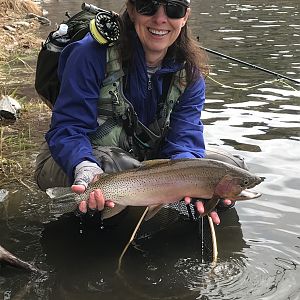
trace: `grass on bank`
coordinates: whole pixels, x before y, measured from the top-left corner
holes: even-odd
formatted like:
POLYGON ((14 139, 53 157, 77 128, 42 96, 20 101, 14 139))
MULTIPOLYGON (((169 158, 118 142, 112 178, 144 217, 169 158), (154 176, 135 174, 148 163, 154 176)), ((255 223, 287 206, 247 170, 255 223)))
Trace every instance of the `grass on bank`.
POLYGON ((40 48, 41 43, 41 39, 38 35, 38 30, 41 26, 39 22, 36 18, 27 18, 28 13, 32 13, 41 16, 43 15, 42 8, 35 2, 31 0, 0 0, 0 8, 1 6, 0 15, 0 64, 4 63, 11 60, 17 56, 21 57, 30 56, 32 50, 35 51, 40 48))
POLYGON ((0 188, 15 187, 21 183, 29 188, 34 187, 33 177, 35 158, 44 134, 48 127, 49 122, 50 112, 47 107, 37 96, 33 98, 27 95, 27 91, 21 91, 25 86, 31 95, 34 90, 35 63, 41 43, 39 32, 40 23, 34 19, 26 19, 27 13, 33 13, 37 15, 42 15, 42 8, 35 2, 31 0, 0 0, 0 87, 0 95, 10 95, 20 103, 22 107, 20 117, 13 123, 8 123, 0 120, 0 188), (29 22, 29 26, 13 26, 20 21, 29 22), (16 29, 11 31, 4 28, 10 26, 16 29))
POLYGON ((31 0, 0 0, 0 3, 2 10, 4 13, 10 10, 14 11, 20 14, 29 11, 41 16, 42 10, 36 3, 31 0))
POLYGON ((20 118, 13 123, 4 125, 0 120, 0 189, 17 183, 21 183, 28 187, 34 186, 33 175, 35 163, 35 159, 44 135, 49 123, 50 112, 48 107, 41 101, 34 101, 26 102, 26 100, 20 101, 22 108, 20 118))

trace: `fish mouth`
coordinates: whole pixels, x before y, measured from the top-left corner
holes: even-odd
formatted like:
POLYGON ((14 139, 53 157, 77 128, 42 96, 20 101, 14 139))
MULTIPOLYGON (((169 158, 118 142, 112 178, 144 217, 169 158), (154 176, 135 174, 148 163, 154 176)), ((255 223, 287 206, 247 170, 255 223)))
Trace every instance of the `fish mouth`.
POLYGON ((247 186, 247 190, 248 189, 252 188, 259 184, 265 180, 265 177, 257 177, 253 182, 253 183, 247 186))
POLYGON ((246 190, 241 191, 241 193, 235 197, 236 198, 231 200, 235 201, 240 201, 254 199, 259 198, 262 194, 262 193, 254 191, 249 189, 244 189, 246 190))

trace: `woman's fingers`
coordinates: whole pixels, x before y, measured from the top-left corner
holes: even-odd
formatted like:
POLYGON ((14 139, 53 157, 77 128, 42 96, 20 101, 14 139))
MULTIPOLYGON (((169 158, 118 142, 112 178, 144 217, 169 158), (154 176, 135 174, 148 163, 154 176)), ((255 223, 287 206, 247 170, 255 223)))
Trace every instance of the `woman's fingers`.
POLYGON ((72 191, 78 194, 80 194, 84 192, 86 188, 84 185, 72 185, 71 188, 72 191))
POLYGON ((185 204, 187 204, 187 205, 191 203, 192 198, 188 196, 184 197, 185 204))
MULTIPOLYGON (((106 201, 102 192, 100 189, 95 189, 95 190, 91 192, 88 200, 80 202, 79 206, 79 210, 83 213, 87 213, 88 208, 92 210, 99 210, 99 211, 103 210, 105 205, 106 206, 112 208, 116 205, 115 204, 114 202, 109 200, 106 201)), ((71 190, 76 193, 80 194, 84 192, 85 190, 85 186, 83 185, 72 185, 71 190)))
POLYGON ((220 219, 216 211, 212 211, 209 215, 212 219, 213 223, 215 223, 217 225, 221 224, 220 223, 220 219))
POLYGON ((104 209, 105 201, 102 191, 100 189, 96 189, 92 192, 91 192, 89 200, 89 207, 92 209, 96 209, 96 208, 100 211, 104 209))
MULTIPOLYGON (((211 211, 209 214, 209 215, 212 219, 213 223, 215 223, 217 225, 221 224, 220 223, 220 219, 217 212, 215 211, 211 211)), ((204 205, 202 201, 197 201, 195 204, 197 210, 200 215, 202 215, 203 214, 205 210, 204 205)))
MULTIPOLYGON (((90 196, 88 202, 88 207, 92 210, 96 210, 98 208, 98 204, 96 198, 95 193, 94 191, 90 193, 90 196)), ((101 211, 103 209, 102 207, 101 211)))
POLYGON ((79 204, 78 208, 80 212, 85 213, 87 213, 87 202, 85 201, 81 201, 79 204))
MULTIPOLYGON (((196 201, 195 204, 195 206, 199 214, 201 215, 203 214, 205 210, 203 201, 196 201)), ((213 222, 217 225, 221 224, 220 223, 220 219, 216 211, 212 211, 209 215, 212 219, 213 222)), ((191 198, 187 196, 184 199, 184 200, 186 204, 190 204, 191 202, 191 198)), ((231 201, 229 200, 224 200, 224 204, 229 205, 231 204, 231 201)))
POLYGON ((224 205, 228 205, 228 206, 232 204, 234 202, 228 199, 224 199, 223 202, 224 205))
POLYGON ((113 201, 108 200, 106 201, 105 202, 105 206, 112 208, 116 205, 115 204, 113 201))
POLYGON ((201 215, 203 214, 205 210, 204 205, 202 201, 196 201, 195 205, 197 210, 200 215, 201 215))

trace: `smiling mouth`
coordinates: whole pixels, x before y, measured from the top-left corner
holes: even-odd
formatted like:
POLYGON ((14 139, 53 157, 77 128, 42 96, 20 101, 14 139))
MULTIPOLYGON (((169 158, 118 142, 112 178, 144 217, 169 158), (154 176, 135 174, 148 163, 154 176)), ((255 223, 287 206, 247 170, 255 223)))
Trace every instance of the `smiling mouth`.
POLYGON ((150 28, 148 28, 148 31, 152 34, 156 36, 164 36, 168 34, 170 32, 167 30, 158 30, 150 28))

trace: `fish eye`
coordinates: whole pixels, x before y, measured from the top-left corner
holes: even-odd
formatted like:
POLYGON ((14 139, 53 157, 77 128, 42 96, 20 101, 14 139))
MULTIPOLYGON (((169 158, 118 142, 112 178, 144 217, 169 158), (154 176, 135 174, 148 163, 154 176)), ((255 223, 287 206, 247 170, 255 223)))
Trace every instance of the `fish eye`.
POLYGON ((245 186, 249 185, 250 181, 249 178, 245 178, 244 180, 244 184, 245 186))

